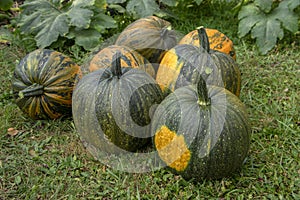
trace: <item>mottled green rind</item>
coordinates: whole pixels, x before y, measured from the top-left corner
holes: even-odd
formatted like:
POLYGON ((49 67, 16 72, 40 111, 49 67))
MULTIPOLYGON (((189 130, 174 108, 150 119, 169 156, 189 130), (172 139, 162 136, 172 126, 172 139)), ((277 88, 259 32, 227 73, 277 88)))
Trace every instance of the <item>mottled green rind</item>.
POLYGON ((153 66, 152 65, 146 58, 136 51, 129 47, 125 46, 114 45, 110 45, 102 49, 98 53, 94 55, 89 64, 89 71, 91 72, 96 70, 100 68, 105 68, 110 67, 112 60, 113 55, 118 51, 121 53, 122 67, 124 67, 128 66, 133 68, 137 68, 145 71, 150 74, 154 79, 155 77, 155 73, 156 73, 153 66))
POLYGON ((177 39, 175 31, 170 28, 171 24, 167 21, 157 17, 153 16, 143 18, 139 19, 128 25, 121 33, 117 38, 116 45, 122 45, 130 47, 138 52, 146 58, 152 63, 159 63, 161 59, 165 52, 173 47, 177 44, 177 39))
MULTIPOLYGON (((223 53, 217 51, 211 50, 207 53, 203 52, 199 47, 192 46, 194 45, 181 44, 174 47, 174 53, 164 55, 167 56, 174 57, 171 59, 176 59, 177 61, 175 66, 169 66, 176 71, 180 67, 180 74, 176 77, 171 77, 161 73, 159 69, 156 77, 160 76, 172 79, 170 85, 167 85, 166 87, 175 89, 184 86, 196 83, 201 74, 205 79, 208 84, 223 87, 235 94, 236 96, 240 96, 241 84, 241 73, 237 64, 231 57, 223 53)), ((168 66, 168 64, 164 62, 164 57, 160 66, 168 66)))
POLYGON ((205 179, 217 179, 229 176, 238 171, 241 167, 248 153, 250 142, 250 128, 245 108, 242 102, 234 95, 223 88, 212 86, 208 86, 208 96, 211 101, 211 105, 205 106, 198 105, 197 90, 194 84, 177 89, 163 100, 156 110, 152 122, 152 133, 155 133, 162 125, 166 125, 170 130, 175 131, 177 135, 183 135, 187 146, 191 153, 191 158, 187 167, 184 171, 177 171, 170 169, 175 173, 180 174, 187 179, 194 179, 198 181, 205 179), (210 140, 210 146, 208 140, 210 140))
POLYGON ((12 88, 16 103, 20 109, 30 117, 34 119, 53 119, 72 114, 71 113, 71 104, 73 88, 80 78, 81 76, 81 71, 79 66, 68 57, 58 52, 45 49, 38 49, 26 55, 15 68, 12 80, 12 88))
POLYGON ((118 154, 125 151, 136 151, 144 147, 151 142, 150 127, 151 115, 151 107, 160 103, 163 99, 162 93, 159 87, 153 78, 145 72, 140 70, 127 67, 122 69, 122 75, 119 79, 113 75, 110 69, 101 69, 84 76, 74 91, 72 108, 74 121, 76 127, 83 141, 93 148, 103 152, 118 154))

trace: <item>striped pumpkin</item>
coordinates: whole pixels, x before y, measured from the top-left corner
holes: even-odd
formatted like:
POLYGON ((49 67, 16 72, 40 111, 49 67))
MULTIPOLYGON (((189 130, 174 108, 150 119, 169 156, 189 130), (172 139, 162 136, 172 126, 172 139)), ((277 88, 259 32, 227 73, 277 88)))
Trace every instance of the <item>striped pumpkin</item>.
MULTIPOLYGON (((210 48, 227 54, 231 56, 235 61, 236 59, 236 55, 233 43, 226 35, 219 31, 215 29, 213 29, 205 28, 207 34, 209 39, 210 48)), ((179 42, 179 44, 191 44, 199 47, 200 45, 198 30, 193 30, 184 36, 179 42)))
POLYGON ((145 71, 154 78, 155 78, 155 72, 153 67, 151 63, 144 57, 140 54, 129 47, 123 46, 114 45, 110 45, 110 46, 104 48, 94 55, 89 64, 89 71, 91 72, 97 70, 101 68, 107 68, 111 66, 113 56, 116 52, 120 52, 121 54, 121 63, 122 67, 128 67, 137 68, 145 71))
POLYGON ((59 52, 46 49, 38 49, 26 55, 15 68, 12 81, 12 88, 16 103, 19 108, 30 117, 34 119, 54 119, 71 114, 71 109, 73 88, 81 76, 81 68, 68 57, 59 52))
POLYGON ((176 35, 174 30, 172 30, 171 25, 168 21, 162 19, 155 16, 151 16, 139 19, 128 25, 120 34, 115 43, 118 45, 122 45, 130 47, 138 52, 148 59, 152 63, 159 63, 162 57, 165 52, 173 47, 177 44, 177 40, 176 35))
POLYGON ((208 84, 226 88, 237 96, 239 96, 241 87, 241 74, 236 62, 231 57, 224 53, 210 49, 207 35, 203 27, 198 30, 202 47, 197 47, 193 45, 182 44, 176 46, 168 51, 164 56, 160 64, 157 74, 156 79, 163 91, 167 93, 173 91, 177 88, 197 82, 200 75, 204 77, 208 84))
POLYGON ((153 78, 147 73, 141 70, 136 69, 127 66, 123 67, 121 62, 122 56, 121 52, 117 52, 113 56, 112 62, 110 67, 97 70, 86 75, 81 79, 76 88, 73 95, 73 107, 72 105, 74 123, 81 137, 90 148, 91 152, 94 156, 99 158, 97 152, 100 152, 117 154, 128 151, 134 152, 144 147, 151 142, 150 131, 150 125, 152 114, 150 108, 155 104, 159 104, 163 98, 160 88, 153 78))
POLYGON ((200 78, 197 84, 190 85, 179 88, 165 98, 157 108, 152 119, 151 127, 154 138, 154 145, 163 163, 173 172, 181 175, 186 179, 193 179, 196 181, 200 181, 204 179, 217 179, 229 176, 238 171, 241 167, 249 151, 250 139, 250 127, 246 109, 243 103, 234 94, 223 88, 215 86, 206 86, 204 79, 200 78))

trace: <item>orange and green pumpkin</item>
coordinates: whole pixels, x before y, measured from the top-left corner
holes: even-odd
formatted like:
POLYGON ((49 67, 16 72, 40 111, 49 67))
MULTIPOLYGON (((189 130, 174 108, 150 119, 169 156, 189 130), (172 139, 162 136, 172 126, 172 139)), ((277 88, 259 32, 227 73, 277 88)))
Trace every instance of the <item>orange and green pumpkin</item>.
POLYGON ((121 52, 116 52, 113 56, 112 62, 109 68, 102 68, 86 75, 80 80, 74 91, 72 102, 72 108, 74 123, 82 140, 92 149, 91 153, 97 158, 99 158, 99 154, 103 153, 112 154, 117 154, 128 151, 134 152, 145 147, 151 142, 150 129, 150 123, 153 112, 150 108, 154 105, 162 102, 163 96, 160 88, 153 78, 145 71, 133 68, 129 66, 123 67, 121 62, 122 56, 121 52))
POLYGON ((170 22, 167 21, 155 16, 148 16, 150 17, 141 18, 128 25, 120 34, 117 39, 115 43, 116 44, 130 47, 138 52, 148 59, 152 63, 159 63, 162 57, 165 52, 173 47, 177 44, 177 40, 176 35, 174 30, 172 30, 170 22))
POLYGON ((155 75, 155 72, 153 67, 151 63, 144 57, 140 54, 129 47, 125 46, 111 45, 109 46, 104 48, 94 55, 89 64, 89 71, 91 72, 97 70, 101 68, 106 68, 111 66, 113 56, 116 52, 120 52, 121 54, 121 63, 122 67, 131 67, 140 69, 145 71, 150 74, 154 79, 155 75))
MULTIPOLYGON (((215 29, 213 29, 205 28, 207 34, 209 39, 210 48, 227 54, 231 56, 235 61, 236 59, 236 55, 233 43, 226 35, 219 31, 215 29)), ((193 30, 184 36, 179 42, 179 44, 191 44, 199 47, 200 45, 199 37, 198 34, 198 30, 193 30)))
POLYGON ((234 94, 223 88, 211 85, 207 86, 203 78, 200 78, 197 84, 190 85, 179 88, 165 98, 156 109, 151 123, 154 145, 161 160, 174 173, 182 175, 185 179, 193 179, 197 181, 204 179, 217 179, 229 176, 238 171, 241 167, 248 153, 250 142, 250 129, 246 110, 244 104, 234 94))
POLYGON ((46 49, 38 49, 26 55, 15 68, 12 80, 12 88, 15 99, 15 102, 20 109, 30 117, 34 119, 54 119, 62 116, 71 115, 72 95, 74 87, 82 75, 80 67, 68 57, 59 52, 46 49))
POLYGON ((224 53, 210 49, 207 35, 205 29, 202 27, 198 29, 201 46, 199 47, 193 45, 183 44, 177 45, 166 53, 162 59, 156 76, 156 80, 161 87, 163 91, 167 93, 173 91, 177 88, 197 82, 200 75, 204 77, 208 84, 224 87, 239 97, 241 86, 241 74, 238 65, 231 57, 224 53))

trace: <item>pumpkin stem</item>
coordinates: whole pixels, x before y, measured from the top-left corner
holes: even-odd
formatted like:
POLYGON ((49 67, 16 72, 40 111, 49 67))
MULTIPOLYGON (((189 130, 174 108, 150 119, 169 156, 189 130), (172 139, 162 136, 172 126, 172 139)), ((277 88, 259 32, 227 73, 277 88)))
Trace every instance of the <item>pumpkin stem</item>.
POLYGON ((113 56, 112 60, 112 64, 111 69, 113 75, 118 77, 118 79, 122 76, 121 63, 121 54, 118 50, 113 56))
POLYGON ((205 51, 205 52, 209 53, 210 49, 210 46, 208 36, 204 27, 202 26, 200 27, 197 28, 197 30, 199 39, 200 47, 201 50, 201 46, 205 51))
POLYGON ((163 37, 163 39, 167 38, 169 31, 173 30, 172 29, 172 27, 170 26, 166 26, 168 27, 164 27, 162 30, 160 35, 162 39, 163 37))
POLYGON ((208 96, 208 91, 206 83, 202 76, 200 76, 200 80, 199 78, 197 85, 198 99, 197 103, 201 106, 207 106, 211 104, 210 98, 208 96))
POLYGON ((35 83, 31 85, 24 89, 20 91, 19 92, 18 94, 20 98, 29 97, 42 95, 44 92, 44 86, 42 85, 37 84, 39 83, 35 83))

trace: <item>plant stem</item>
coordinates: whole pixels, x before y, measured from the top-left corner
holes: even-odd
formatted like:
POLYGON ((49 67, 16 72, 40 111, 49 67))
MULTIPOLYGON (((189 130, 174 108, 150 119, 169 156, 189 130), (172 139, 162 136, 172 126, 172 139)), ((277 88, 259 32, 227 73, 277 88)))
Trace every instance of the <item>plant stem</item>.
POLYGON ((167 37, 168 33, 168 32, 172 30, 172 27, 170 26, 166 27, 164 27, 161 32, 160 37, 161 35, 161 38, 165 39, 167 37))
POLYGON ((200 76, 200 78, 197 83, 198 100, 197 103, 201 106, 207 106, 211 104, 210 99, 208 96, 208 92, 206 83, 202 76, 200 76))
POLYGON ((20 98, 29 97, 42 95, 44 92, 44 86, 42 85, 37 84, 39 83, 35 83, 22 90, 19 92, 19 96, 20 98))
POLYGON ((198 37, 199 37, 200 49, 202 49, 202 47, 205 51, 205 52, 209 53, 210 52, 210 48, 209 41, 207 34, 204 27, 202 26, 198 28, 197 27, 198 37))

